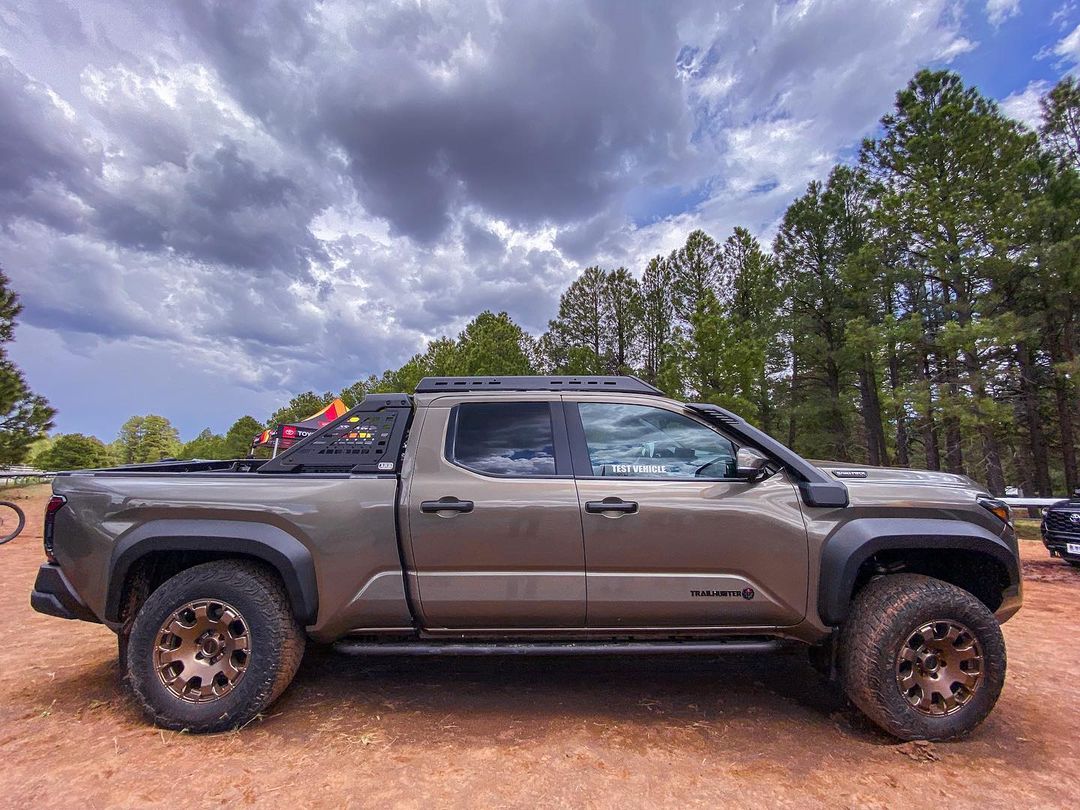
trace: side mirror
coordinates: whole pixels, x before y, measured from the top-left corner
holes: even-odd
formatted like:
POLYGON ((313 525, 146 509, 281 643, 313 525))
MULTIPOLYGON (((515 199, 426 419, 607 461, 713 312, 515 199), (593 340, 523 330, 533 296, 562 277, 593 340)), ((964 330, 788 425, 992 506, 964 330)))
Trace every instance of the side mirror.
POLYGON ((738 448, 736 456, 736 477, 752 481, 757 480, 769 460, 757 450, 747 447, 738 448))

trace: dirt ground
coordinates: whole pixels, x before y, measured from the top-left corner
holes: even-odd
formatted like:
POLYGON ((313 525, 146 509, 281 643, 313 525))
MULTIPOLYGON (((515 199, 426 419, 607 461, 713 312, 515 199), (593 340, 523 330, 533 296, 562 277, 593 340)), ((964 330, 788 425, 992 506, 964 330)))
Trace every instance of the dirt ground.
POLYGON ((1080 790, 1080 571, 1048 558, 1040 543, 1024 542, 1026 606, 1004 629, 1010 658, 1007 684, 994 714, 969 739, 951 744, 898 744, 868 724, 820 679, 800 655, 710 658, 582 659, 385 659, 374 661, 311 648, 293 685, 265 718, 238 732, 202 738, 149 727, 117 681, 114 636, 103 627, 45 617, 31 611, 27 600, 39 561, 41 516, 47 489, 6 490, 21 501, 29 517, 27 531, 0 552, 0 806, 79 807, 212 806, 224 804, 306 807, 681 806, 716 805, 883 807, 1074 807, 1080 790))

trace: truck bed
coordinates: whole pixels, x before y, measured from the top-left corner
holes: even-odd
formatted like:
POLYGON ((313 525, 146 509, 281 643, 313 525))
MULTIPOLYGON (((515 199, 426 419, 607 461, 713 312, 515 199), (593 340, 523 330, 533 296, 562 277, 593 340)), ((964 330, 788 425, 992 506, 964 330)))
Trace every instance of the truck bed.
POLYGON ((238 468, 235 462, 166 462, 138 467, 61 474, 54 481, 54 492, 67 498, 67 507, 57 514, 56 532, 66 539, 56 552, 60 566, 95 615, 110 624, 117 620, 118 594, 110 581, 125 574, 133 559, 158 548, 191 548, 194 553, 244 553, 245 544, 268 543, 289 559, 307 560, 317 605, 306 622, 313 638, 332 638, 354 629, 412 626, 412 619, 406 599, 396 523, 398 480, 395 474, 360 475, 315 473, 271 475, 238 468))

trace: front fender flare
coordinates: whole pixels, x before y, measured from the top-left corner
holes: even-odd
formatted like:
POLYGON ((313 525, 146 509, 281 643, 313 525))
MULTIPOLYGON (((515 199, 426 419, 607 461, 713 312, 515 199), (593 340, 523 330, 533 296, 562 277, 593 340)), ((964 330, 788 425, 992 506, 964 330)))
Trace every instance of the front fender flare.
POLYGON ((820 562, 818 609, 822 621, 830 625, 840 625, 846 618, 858 571, 865 561, 881 551, 897 549, 941 549, 973 551, 987 555, 1004 566, 1012 586, 1020 582, 1020 573, 1017 555, 1005 540, 983 527, 966 521, 930 518, 858 518, 842 525, 823 544, 820 562))
POLYGON ((123 585, 132 566, 147 554, 159 551, 187 551, 210 552, 251 557, 261 560, 275 569, 282 578, 295 616, 304 625, 314 624, 318 611, 318 591, 314 562, 310 551, 297 539, 278 527, 262 523, 238 521, 199 519, 159 519, 141 524, 120 538, 114 547, 110 561, 105 616, 107 621, 118 622, 120 618, 123 585))

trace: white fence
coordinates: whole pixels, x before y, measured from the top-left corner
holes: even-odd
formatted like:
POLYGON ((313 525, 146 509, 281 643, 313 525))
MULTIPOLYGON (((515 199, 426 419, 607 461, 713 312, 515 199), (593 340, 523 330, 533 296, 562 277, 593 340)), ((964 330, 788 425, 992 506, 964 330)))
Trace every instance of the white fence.
POLYGON ((26 465, 12 465, 14 466, 0 468, 0 486, 6 486, 46 481, 55 476, 55 472, 42 471, 26 465))
POLYGON ((1010 497, 999 498, 1013 509, 1040 509, 1049 507, 1067 498, 1010 497))

